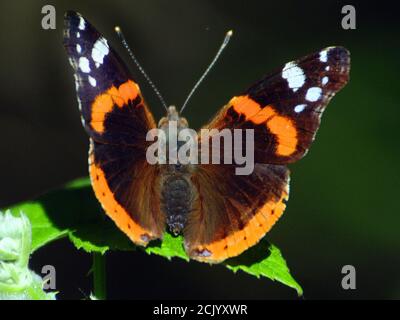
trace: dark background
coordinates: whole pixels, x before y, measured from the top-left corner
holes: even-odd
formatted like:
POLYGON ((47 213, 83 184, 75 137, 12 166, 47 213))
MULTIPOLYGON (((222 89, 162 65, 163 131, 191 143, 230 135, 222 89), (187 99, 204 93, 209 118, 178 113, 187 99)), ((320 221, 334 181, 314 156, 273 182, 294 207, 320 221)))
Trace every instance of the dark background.
MULTIPOLYGON (((79 11, 97 27, 130 65, 156 117, 163 116, 163 109, 123 49, 113 31, 115 24, 121 25, 134 52, 170 104, 180 105, 216 51, 226 31, 233 28, 234 36, 223 57, 195 95, 185 113, 193 128, 198 128, 234 95, 240 92, 263 75, 289 61, 329 45, 343 45, 350 50, 352 57, 351 81, 331 102, 325 114, 316 141, 306 158, 292 166, 291 195, 286 213, 266 237, 281 249, 294 276, 302 284, 307 299, 400 298, 399 211, 398 198, 400 186, 398 168, 400 158, 399 139, 399 94, 400 51, 398 10, 389 2, 381 1, 377 4, 352 2, 357 11, 357 30, 342 30, 341 25, 343 3, 336 1, 182 1, 58 1, 2 1, 0 25, 0 80, 1 90, 0 125, 1 152, 0 163, 0 207, 32 198, 75 178, 87 175, 87 154, 88 140, 80 122, 72 72, 62 45, 63 13, 70 8, 79 11), (41 7, 46 4, 54 4, 57 11, 57 30, 41 30, 41 7), (341 288, 341 267, 347 264, 355 265, 357 273, 357 289, 346 291, 341 288)), ((265 279, 257 279, 243 273, 235 274, 223 267, 176 260, 169 261, 139 252, 114 252, 107 255, 109 298, 249 298, 260 299, 297 298, 294 290, 265 279)), ((60 298, 83 298, 90 293, 90 255, 75 250, 67 241, 58 241, 38 251, 32 258, 32 266, 39 272, 42 265, 51 264, 57 268, 57 286, 60 298)))

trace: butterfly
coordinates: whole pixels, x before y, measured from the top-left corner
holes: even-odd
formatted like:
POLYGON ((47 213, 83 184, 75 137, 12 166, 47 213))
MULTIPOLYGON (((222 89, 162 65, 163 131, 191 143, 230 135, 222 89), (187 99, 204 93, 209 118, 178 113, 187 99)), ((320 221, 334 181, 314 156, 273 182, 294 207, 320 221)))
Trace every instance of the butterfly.
POLYGON ((145 139, 150 130, 163 127, 168 122, 175 121, 179 127, 188 128, 188 123, 174 107, 169 107, 165 118, 161 119, 158 126, 144 100, 138 85, 122 60, 106 40, 89 21, 76 12, 68 11, 65 16, 64 45, 74 72, 78 101, 82 123, 90 139, 89 162, 89 173, 94 192, 106 213, 125 234, 137 245, 145 246, 154 239, 161 239, 167 228, 174 234, 183 234, 185 250, 192 259, 210 263, 217 263, 240 254, 260 241, 284 212, 289 193, 289 170, 287 165, 301 159, 308 151, 319 127, 322 113, 331 99, 349 80, 350 54, 345 48, 337 46, 326 48, 297 60, 289 62, 230 100, 203 129, 251 129, 254 133, 254 169, 250 175, 238 175, 235 171, 235 164, 151 164, 147 161, 146 152, 151 143, 145 139))

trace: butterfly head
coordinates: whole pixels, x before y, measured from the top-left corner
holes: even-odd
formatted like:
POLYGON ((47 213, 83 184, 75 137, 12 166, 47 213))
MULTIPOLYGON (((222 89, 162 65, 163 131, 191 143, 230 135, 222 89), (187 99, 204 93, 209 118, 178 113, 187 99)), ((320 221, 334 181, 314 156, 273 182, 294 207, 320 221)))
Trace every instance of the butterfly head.
POLYGON ((183 129, 188 128, 188 122, 185 117, 180 117, 180 115, 175 106, 169 106, 167 112, 167 116, 160 119, 158 126, 160 129, 165 130, 167 129, 170 122, 176 122, 178 131, 179 131, 183 129))

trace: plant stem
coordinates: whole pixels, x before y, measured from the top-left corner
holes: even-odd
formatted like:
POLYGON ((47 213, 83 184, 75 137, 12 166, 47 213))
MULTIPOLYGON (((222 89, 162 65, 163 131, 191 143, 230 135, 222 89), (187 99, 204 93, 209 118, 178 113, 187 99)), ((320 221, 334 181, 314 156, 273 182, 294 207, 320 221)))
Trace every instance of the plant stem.
POLYGON ((94 294, 97 299, 101 300, 105 300, 106 298, 106 260, 105 256, 100 253, 93 253, 93 276, 94 294))

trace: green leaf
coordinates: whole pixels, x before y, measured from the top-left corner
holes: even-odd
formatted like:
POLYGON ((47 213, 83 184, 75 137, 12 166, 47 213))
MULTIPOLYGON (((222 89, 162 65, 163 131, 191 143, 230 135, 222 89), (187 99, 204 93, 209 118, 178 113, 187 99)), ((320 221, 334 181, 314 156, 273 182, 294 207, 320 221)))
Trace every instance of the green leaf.
MULTIPOLYGON (((8 208, 14 213, 24 212, 30 220, 32 225, 32 248, 35 250, 56 239, 68 236, 75 246, 88 252, 94 252, 103 254, 109 250, 134 250, 138 249, 115 225, 104 213, 95 197, 91 188, 89 179, 85 178, 73 181, 67 184, 64 189, 51 192, 33 201, 25 202, 8 208)), ((237 257, 226 260, 222 263, 229 269, 235 272, 239 270, 259 278, 264 277, 278 281, 296 290, 298 294, 302 296, 302 289, 291 275, 284 259, 279 249, 264 239, 258 244, 237 257)), ((182 236, 175 237, 165 232, 163 240, 153 241, 145 248, 139 248, 147 253, 159 255, 168 259, 175 257, 190 261, 184 249, 182 236)))
POLYGON ((241 270, 259 278, 263 276, 280 282, 296 290, 299 296, 303 295, 303 291, 301 287, 292 276, 286 263, 279 249, 275 246, 264 239, 260 241, 261 242, 240 255, 240 256, 226 260, 224 263, 228 268, 235 272, 241 270))
POLYGON ((187 261, 190 260, 184 249, 183 244, 183 237, 181 236, 175 237, 170 234, 166 232, 163 237, 163 240, 154 241, 151 243, 143 250, 150 254, 156 254, 164 257, 170 260, 173 257, 178 257, 187 261))

